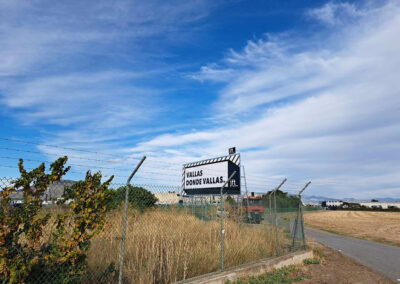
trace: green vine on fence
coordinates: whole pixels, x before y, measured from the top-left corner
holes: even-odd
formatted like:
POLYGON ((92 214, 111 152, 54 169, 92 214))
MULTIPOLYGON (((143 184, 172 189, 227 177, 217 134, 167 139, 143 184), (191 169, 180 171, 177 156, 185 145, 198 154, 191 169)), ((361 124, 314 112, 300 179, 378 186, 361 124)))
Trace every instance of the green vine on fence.
POLYGON ((107 205, 107 198, 105 193, 113 177, 102 183, 100 172, 93 174, 88 171, 84 180, 76 183, 65 191, 63 198, 59 203, 64 203, 68 200, 70 210, 54 216, 42 209, 43 196, 50 184, 61 180, 71 167, 65 167, 68 158, 63 156, 50 165, 50 173, 46 174, 44 162, 35 169, 29 172, 25 170, 22 158, 19 162, 20 177, 13 182, 13 186, 7 188, 0 192, 0 282, 21 283, 39 282, 44 283, 68 283, 75 282, 86 273, 86 256, 89 249, 91 240, 103 227, 107 205), (11 195, 22 190, 24 203, 18 207, 12 206, 11 195), (56 230, 51 232, 51 237, 45 236, 50 220, 53 220, 56 230))

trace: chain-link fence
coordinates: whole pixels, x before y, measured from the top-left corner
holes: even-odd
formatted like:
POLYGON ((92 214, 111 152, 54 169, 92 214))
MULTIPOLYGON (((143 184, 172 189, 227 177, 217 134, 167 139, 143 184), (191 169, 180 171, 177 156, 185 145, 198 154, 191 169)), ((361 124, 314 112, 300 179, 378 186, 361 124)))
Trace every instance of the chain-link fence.
MULTIPOLYGON (((278 190, 267 193, 251 193, 247 196, 211 195, 186 196, 181 194, 181 187, 157 185, 129 185, 127 220, 124 237, 124 203, 127 186, 123 184, 111 184, 107 201, 107 210, 104 224, 98 232, 93 232, 94 237, 87 243, 88 249, 82 248, 83 265, 77 267, 65 260, 63 254, 55 252, 48 254, 43 250, 57 250, 56 242, 58 238, 68 239, 76 228, 76 221, 72 217, 64 222, 63 228, 57 227, 57 214, 72 211, 68 200, 62 205, 56 203, 62 196, 66 187, 70 187, 75 182, 69 181, 62 181, 51 184, 43 195, 41 215, 51 214, 40 239, 41 244, 52 244, 42 246, 42 251, 28 246, 21 236, 19 243, 13 244, 11 253, 20 253, 19 261, 24 262, 23 256, 37 257, 37 264, 29 271, 23 271, 30 276, 25 278, 27 283, 118 283, 119 279, 123 283, 171 283, 266 258, 282 255, 305 248, 304 230, 302 212, 302 204, 298 196, 290 195, 278 190), (44 261, 40 258, 50 256, 55 259, 51 261, 44 261), (36 256, 28 255, 36 252, 36 256), (123 255, 122 267, 120 264, 123 255)), ((24 201, 22 191, 11 195, 13 207, 17 210, 24 201)), ((12 179, 2 178, 0 182, 1 190, 11 185, 12 179)), ((0 275, 0 282, 7 283, 7 279, 0 275)))

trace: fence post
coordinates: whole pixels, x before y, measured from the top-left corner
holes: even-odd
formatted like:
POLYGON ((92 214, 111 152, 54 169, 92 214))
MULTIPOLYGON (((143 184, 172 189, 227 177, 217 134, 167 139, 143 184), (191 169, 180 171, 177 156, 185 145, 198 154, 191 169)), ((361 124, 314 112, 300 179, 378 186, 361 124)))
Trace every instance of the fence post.
POLYGON ((271 192, 269 195, 269 215, 272 215, 271 206, 271 192))
POLYGON ((302 232, 303 246, 303 250, 307 249, 306 248, 306 244, 305 233, 304 228, 303 213, 302 206, 300 209, 301 230, 302 232))
POLYGON ((306 244, 304 230, 303 214, 302 207, 302 200, 301 196, 302 194, 305 190, 311 183, 312 182, 308 182, 299 193, 298 195, 299 199, 299 206, 297 215, 296 220, 294 226, 293 238, 292 247, 292 251, 294 251, 295 247, 295 242, 297 235, 297 226, 300 221, 300 226, 303 242, 303 249, 307 248, 306 247, 306 244))
POLYGON ((141 166, 144 161, 146 158, 146 156, 144 156, 131 174, 128 179, 126 184, 125 197, 124 213, 123 222, 122 242, 121 243, 120 261, 119 278, 119 284, 123 283, 122 282, 123 268, 124 257, 125 241, 126 236, 127 216, 128 207, 129 195, 129 188, 130 182, 133 177, 141 166))
POLYGON ((276 193, 280 188, 286 181, 287 179, 285 178, 277 188, 273 191, 274 197, 274 210, 275 226, 276 242, 277 256, 281 255, 280 254, 279 247, 279 237, 278 226, 277 211, 276 194, 276 193))
POLYGON ((299 218, 301 213, 301 199, 300 202, 298 209, 297 214, 294 225, 293 232, 292 250, 293 251, 295 251, 295 244, 297 236, 297 227, 300 220, 299 218))
POLYGON ((226 185, 233 177, 236 173, 236 171, 234 171, 228 179, 223 185, 220 190, 220 201, 221 227, 221 267, 221 271, 224 271, 224 244, 223 246, 224 238, 223 219, 223 190, 226 185))
POLYGON ((311 184, 311 181, 307 183, 303 190, 299 193, 300 197, 300 210, 301 226, 302 231, 303 245, 303 249, 306 249, 306 243, 304 227, 303 213, 302 206, 302 202, 301 195, 306 188, 311 184))

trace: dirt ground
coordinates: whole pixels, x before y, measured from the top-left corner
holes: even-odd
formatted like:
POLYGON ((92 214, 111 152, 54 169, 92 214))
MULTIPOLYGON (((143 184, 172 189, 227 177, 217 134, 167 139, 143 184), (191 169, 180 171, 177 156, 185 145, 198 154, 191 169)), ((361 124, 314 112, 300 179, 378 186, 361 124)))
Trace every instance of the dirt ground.
POLYGON ((320 244, 315 242, 309 242, 314 249, 315 254, 319 254, 323 256, 320 264, 315 264, 305 265, 303 268, 303 272, 307 275, 311 277, 300 282, 304 284, 307 283, 330 283, 338 284, 336 283, 344 284, 348 283, 355 284, 359 283, 366 284, 377 284, 396 283, 389 279, 375 272, 338 252, 320 244))
POLYGON ((379 242, 395 245, 400 245, 400 212, 378 212, 356 211, 321 211, 319 212, 311 212, 304 214, 304 220, 306 225, 339 233, 349 236, 366 239, 379 242))

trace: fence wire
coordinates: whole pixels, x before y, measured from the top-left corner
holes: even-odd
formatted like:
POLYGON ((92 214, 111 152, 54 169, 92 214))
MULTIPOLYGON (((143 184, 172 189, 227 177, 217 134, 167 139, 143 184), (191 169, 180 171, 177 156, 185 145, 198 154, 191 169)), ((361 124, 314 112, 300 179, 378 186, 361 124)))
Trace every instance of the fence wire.
MULTIPOLYGON (((188 196, 182 195, 181 187, 149 184, 134 184, 129 189, 129 198, 123 268, 122 283, 172 283, 208 273, 214 272, 261 259, 283 255, 305 248, 305 241, 302 211, 302 204, 298 196, 277 191, 275 195, 263 193, 252 193, 248 196, 210 195, 188 196), (223 234, 223 255, 224 263, 221 268, 221 233, 223 234), (221 232, 221 216, 223 219, 223 231, 221 232), (223 200, 223 210, 221 210, 221 200, 223 200)), ((19 261, 24 262, 23 257, 37 258, 37 265, 25 272, 25 283, 118 283, 119 276, 124 213, 123 208, 126 185, 121 183, 114 183, 110 185, 111 194, 108 200, 106 217, 104 225, 88 244, 89 248, 84 255, 84 265, 78 268, 61 257, 57 258, 57 253, 52 254, 54 258, 51 262, 40 258, 46 254, 44 250, 56 249, 54 237, 58 228, 55 216, 61 212, 71 212, 69 204, 56 204, 66 189, 75 182, 66 180, 51 184, 43 195, 41 213, 51 215, 41 238, 42 248, 29 248, 22 237, 10 247, 15 251, 6 252, 20 255, 19 261), (44 245, 53 243, 53 247, 44 245)), ((12 206, 17 211, 24 201, 22 191, 12 194, 12 206)), ((65 222, 63 230, 65 239, 71 235, 74 227, 74 219, 65 222)), ((0 178, 0 191, 12 185, 12 178, 0 178)), ((5 275, 0 264, 0 283, 7 283, 9 275, 5 275)))

